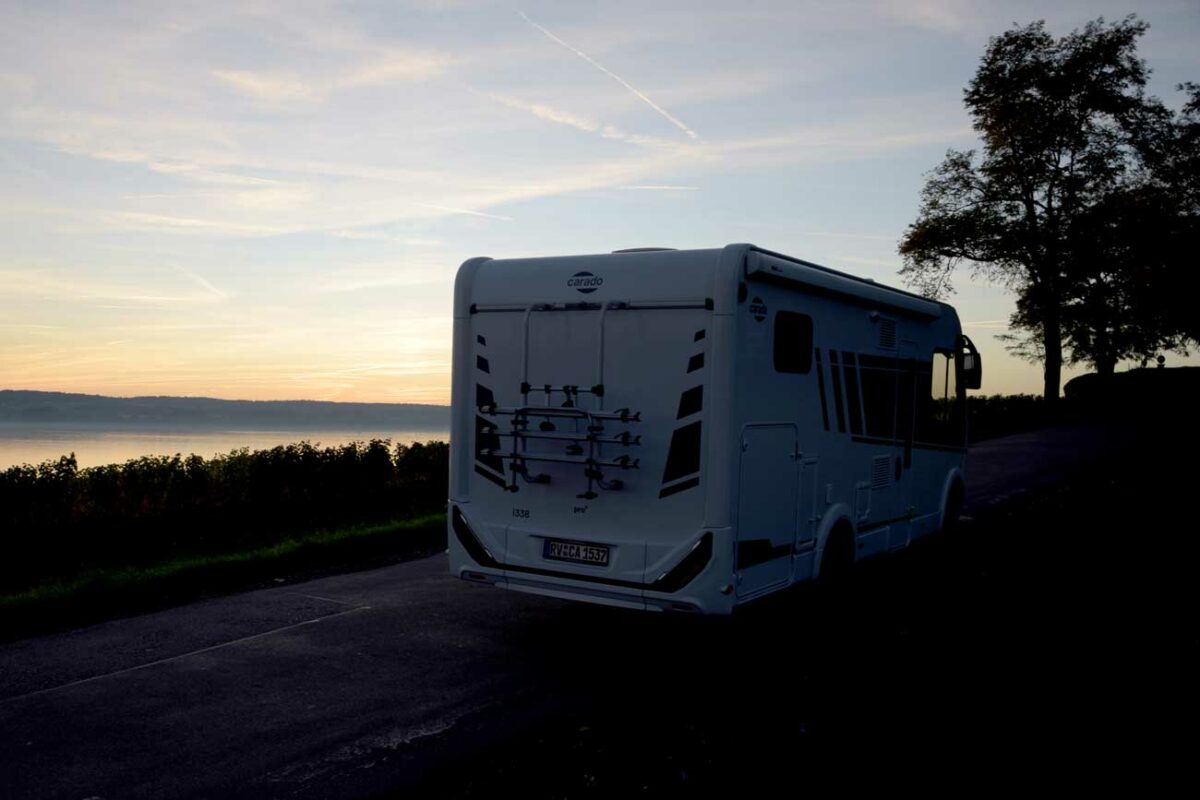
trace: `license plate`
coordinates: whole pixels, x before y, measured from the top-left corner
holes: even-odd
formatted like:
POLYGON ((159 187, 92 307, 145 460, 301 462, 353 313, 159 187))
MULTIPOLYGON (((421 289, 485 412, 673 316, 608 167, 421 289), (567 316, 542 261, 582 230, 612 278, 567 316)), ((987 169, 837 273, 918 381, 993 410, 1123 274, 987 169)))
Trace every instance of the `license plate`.
POLYGON ((609 547, 605 545, 597 545, 580 542, 549 539, 544 541, 543 554, 545 559, 601 566, 607 566, 609 562, 609 547))

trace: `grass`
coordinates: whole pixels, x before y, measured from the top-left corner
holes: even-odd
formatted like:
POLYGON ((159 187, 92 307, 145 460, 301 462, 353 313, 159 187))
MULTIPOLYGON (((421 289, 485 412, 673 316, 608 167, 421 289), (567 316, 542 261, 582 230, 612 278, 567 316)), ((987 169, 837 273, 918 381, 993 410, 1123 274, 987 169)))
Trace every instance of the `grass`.
POLYGON ((415 518, 336 528, 287 537, 271 545, 248 550, 170 559, 143 566, 118 566, 92 569, 72 578, 48 580, 22 590, 0 596, 0 639, 10 639, 73 625, 86 624, 121 615, 159 608, 204 596, 262 585, 306 579, 322 574, 389 563, 444 549, 445 514, 438 513, 415 518))

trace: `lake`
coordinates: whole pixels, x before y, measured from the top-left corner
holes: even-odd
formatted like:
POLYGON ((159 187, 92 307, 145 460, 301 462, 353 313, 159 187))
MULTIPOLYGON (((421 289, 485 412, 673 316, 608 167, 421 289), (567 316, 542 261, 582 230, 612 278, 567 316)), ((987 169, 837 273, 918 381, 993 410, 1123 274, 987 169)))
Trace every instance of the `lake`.
POLYGON ((264 449, 305 440, 326 446, 373 439, 389 439, 394 443, 424 442, 434 440, 449 441, 448 431, 370 430, 227 430, 207 428, 163 428, 151 430, 138 430, 113 426, 90 425, 42 427, 20 423, 0 423, 0 469, 19 464, 36 464, 74 452, 80 468, 122 462, 145 455, 197 454, 207 458, 239 448, 264 449))

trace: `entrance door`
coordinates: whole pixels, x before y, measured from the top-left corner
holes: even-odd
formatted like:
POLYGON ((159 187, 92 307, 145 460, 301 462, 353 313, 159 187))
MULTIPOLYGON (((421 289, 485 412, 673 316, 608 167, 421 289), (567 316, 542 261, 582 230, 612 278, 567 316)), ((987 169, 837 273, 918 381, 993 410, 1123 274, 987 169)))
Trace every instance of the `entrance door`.
POLYGON ((773 424, 748 426, 743 428, 738 513, 737 570, 738 596, 747 596, 789 580, 792 566, 792 552, 797 533, 797 514, 799 455, 795 425, 773 424))

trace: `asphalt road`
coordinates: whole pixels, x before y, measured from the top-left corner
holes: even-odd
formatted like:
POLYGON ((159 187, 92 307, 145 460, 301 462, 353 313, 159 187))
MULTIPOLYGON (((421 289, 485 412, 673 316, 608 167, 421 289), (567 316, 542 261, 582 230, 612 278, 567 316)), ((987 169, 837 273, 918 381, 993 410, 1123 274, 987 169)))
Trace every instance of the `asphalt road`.
MULTIPOLYGON (((713 628, 708 620, 598 608, 464 584, 448 577, 444 555, 428 559, 234 595, 0 647, 0 796, 7 798, 207 797, 211 796, 362 797, 420 788, 429 778, 591 696, 597 684, 642 692, 652 701, 674 670, 712 662, 713 628)), ((1022 489, 1049 483, 1121 443, 1110 434, 1086 427, 1013 436, 984 443, 971 450, 968 515, 1004 501, 1022 489)))

